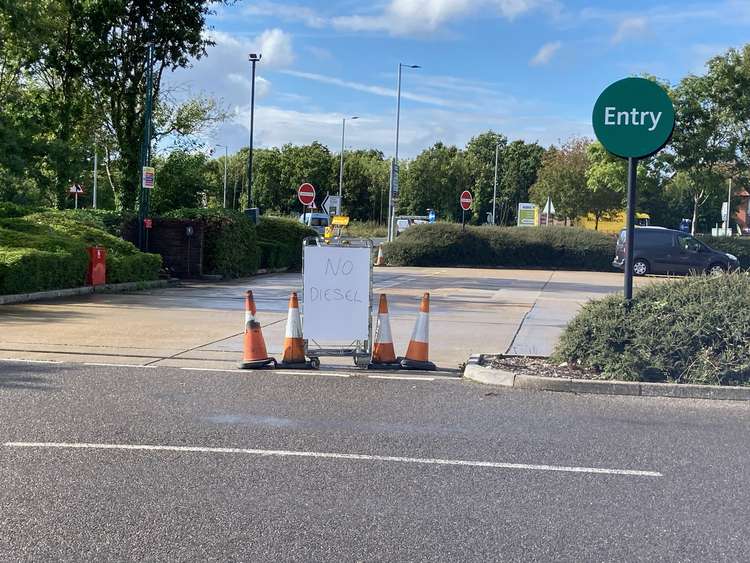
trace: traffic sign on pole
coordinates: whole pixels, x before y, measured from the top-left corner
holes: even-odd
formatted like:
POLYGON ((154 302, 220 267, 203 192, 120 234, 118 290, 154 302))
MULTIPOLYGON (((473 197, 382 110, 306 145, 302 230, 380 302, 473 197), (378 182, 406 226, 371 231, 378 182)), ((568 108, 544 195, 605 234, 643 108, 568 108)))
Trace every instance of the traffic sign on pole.
POLYGON ((308 206, 314 202, 316 193, 313 185, 309 183, 303 183, 298 189, 297 195, 299 200, 304 206, 308 206))
POLYGON ((155 171, 155 167, 144 166, 142 169, 142 187, 145 189, 153 189, 154 185, 155 171))
POLYGON ((459 199, 462 210, 462 230, 465 230, 465 215, 466 211, 470 209, 473 201, 473 198, 471 194, 468 190, 464 190, 461 194, 459 199))
POLYGON ((624 278, 624 296, 627 302, 632 299, 633 289, 633 248, 635 233, 636 184, 638 160, 655 154, 669 142, 675 125, 675 113, 673 105, 666 91, 654 81, 642 78, 625 78, 610 85, 601 93, 594 106, 592 117, 592 125, 597 138, 610 153, 628 160, 627 219, 626 252, 624 278))

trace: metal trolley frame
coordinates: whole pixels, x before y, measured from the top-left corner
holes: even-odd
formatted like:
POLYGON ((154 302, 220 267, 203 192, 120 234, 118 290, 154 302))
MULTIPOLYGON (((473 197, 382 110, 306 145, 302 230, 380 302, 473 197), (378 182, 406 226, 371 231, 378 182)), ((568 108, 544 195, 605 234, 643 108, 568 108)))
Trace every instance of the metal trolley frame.
POLYGON ((325 238, 312 236, 303 239, 303 260, 302 267, 304 284, 304 246, 318 246, 356 248, 368 248, 370 252, 369 268, 368 319, 368 340, 354 340, 349 345, 335 346, 326 346, 311 339, 304 339, 305 354, 310 358, 313 365, 319 366, 320 362, 319 358, 324 356, 335 357, 352 357, 356 366, 362 369, 366 369, 370 362, 372 354, 373 326, 372 318, 373 298, 373 283, 372 279, 373 269, 372 253, 373 243, 370 238, 355 238, 335 237, 326 242, 325 238))

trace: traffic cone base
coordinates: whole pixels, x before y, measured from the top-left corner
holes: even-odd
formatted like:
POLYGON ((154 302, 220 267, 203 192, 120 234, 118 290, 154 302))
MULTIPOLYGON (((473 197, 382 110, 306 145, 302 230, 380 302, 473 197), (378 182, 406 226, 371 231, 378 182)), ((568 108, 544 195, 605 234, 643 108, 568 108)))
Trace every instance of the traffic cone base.
POLYGON ((435 364, 428 360, 429 348, 429 293, 425 293, 422 298, 418 315, 407 350, 405 357, 401 362, 401 367, 405 369, 417 370, 434 371, 436 368, 435 364))
POLYGON ((260 324, 255 317, 257 311, 254 302, 252 291, 246 291, 245 308, 245 330, 243 342, 243 358, 239 365, 240 369, 257 369, 265 367, 273 363, 275 367, 276 362, 274 358, 268 356, 260 324))
POLYGON ((284 345, 284 350, 282 362, 276 367, 290 369, 316 369, 320 362, 307 361, 305 357, 305 352, 298 298, 296 292, 292 292, 290 297, 284 345))

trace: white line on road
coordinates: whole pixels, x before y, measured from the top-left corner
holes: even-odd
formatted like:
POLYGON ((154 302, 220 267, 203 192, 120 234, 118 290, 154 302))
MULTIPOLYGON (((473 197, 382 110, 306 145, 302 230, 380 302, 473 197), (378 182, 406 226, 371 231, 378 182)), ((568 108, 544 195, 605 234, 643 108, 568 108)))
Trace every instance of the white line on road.
POLYGON ((408 376, 384 375, 369 375, 368 378, 373 379, 378 379, 401 380, 424 381, 429 381, 427 382, 435 381, 435 378, 428 377, 408 376))
POLYGON ((56 360, 35 360, 27 359, 5 358, 0 358, 0 361, 7 362, 17 362, 28 363, 51 364, 57 364, 63 362, 56 360))
POLYGON ((255 449, 187 446, 167 446, 153 445, 49 442, 6 442, 3 446, 13 448, 47 448, 70 449, 121 450, 235 454, 240 454, 279 457, 295 457, 394 462, 433 465, 460 466, 558 472, 584 473, 646 477, 664 477, 661 473, 652 471, 566 466, 510 463, 447 459, 416 458, 408 457, 321 452, 255 449))
POLYGON ((150 365, 130 364, 106 363, 85 362, 84 365, 90 366, 111 367, 141 368, 145 368, 152 369, 156 368, 157 366, 150 365))

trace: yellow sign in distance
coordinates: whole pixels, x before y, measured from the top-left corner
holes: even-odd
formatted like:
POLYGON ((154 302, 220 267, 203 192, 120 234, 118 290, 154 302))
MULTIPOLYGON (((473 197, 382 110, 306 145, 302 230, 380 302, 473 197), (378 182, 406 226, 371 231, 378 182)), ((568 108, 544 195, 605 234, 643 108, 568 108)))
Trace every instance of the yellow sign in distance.
POLYGON ((334 216, 332 220, 332 225, 337 226, 348 226, 350 219, 348 216, 334 216))

